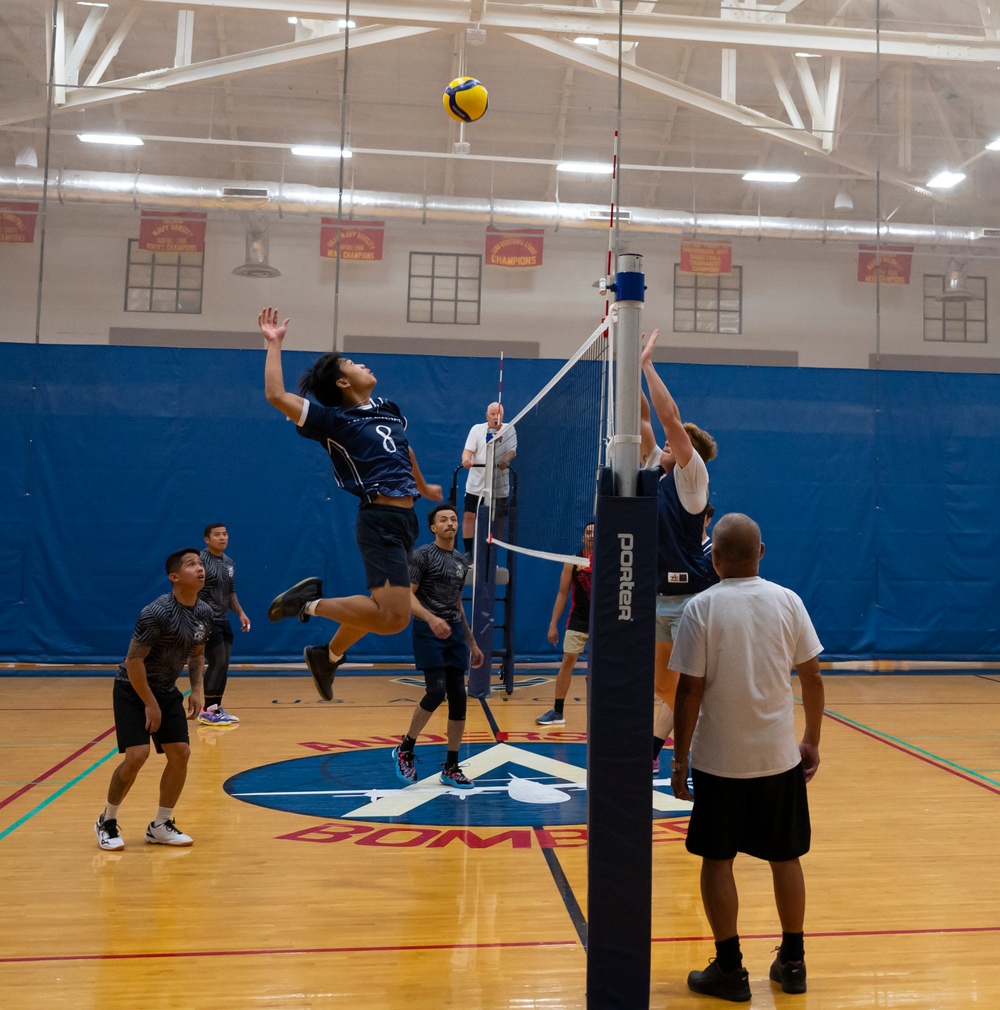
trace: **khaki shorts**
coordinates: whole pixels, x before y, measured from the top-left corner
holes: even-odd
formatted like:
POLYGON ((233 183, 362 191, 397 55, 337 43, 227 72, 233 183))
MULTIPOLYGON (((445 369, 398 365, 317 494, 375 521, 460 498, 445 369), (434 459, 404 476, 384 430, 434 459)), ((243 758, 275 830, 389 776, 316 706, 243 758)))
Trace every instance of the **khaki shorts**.
POLYGON ((695 594, 674 596, 656 595, 655 640, 658 642, 673 642, 680 619, 687 603, 695 594))
POLYGON ((578 655, 584 651, 589 637, 589 633, 566 629, 563 645, 563 650, 565 654, 573 654, 578 655))

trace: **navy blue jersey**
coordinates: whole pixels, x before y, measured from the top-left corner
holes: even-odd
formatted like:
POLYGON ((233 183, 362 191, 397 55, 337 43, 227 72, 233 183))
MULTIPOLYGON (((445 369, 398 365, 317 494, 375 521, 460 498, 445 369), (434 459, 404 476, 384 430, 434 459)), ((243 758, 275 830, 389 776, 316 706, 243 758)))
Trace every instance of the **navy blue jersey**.
MULTIPOLYGON (((140 612, 132 636, 135 641, 151 647, 144 660, 149 685, 154 691, 164 692, 172 689, 191 653, 198 645, 204 645, 211 631, 213 620, 212 608, 203 599, 197 599, 194 605, 189 607, 180 603, 171 592, 157 598, 140 612)), ((124 661, 119 666, 115 680, 128 683, 128 676, 124 661)))
POLYGON ((673 471, 661 476, 658 486, 658 533, 657 594, 671 596, 690 595, 702 592, 713 584, 710 560, 706 559, 702 543, 706 507, 694 515, 685 509, 678 496, 673 471))
POLYGON ((406 421, 397 404, 373 396, 370 406, 324 407, 310 400, 306 420, 296 428, 299 434, 322 444, 332 460, 338 486, 362 499, 362 503, 371 503, 379 494, 391 497, 419 497, 405 434, 406 421))
POLYGON ((227 612, 230 608, 231 598, 235 592, 235 567, 233 561, 224 553, 217 556, 206 548, 199 553, 205 570, 205 583, 198 596, 211 606, 216 622, 227 620, 227 612))

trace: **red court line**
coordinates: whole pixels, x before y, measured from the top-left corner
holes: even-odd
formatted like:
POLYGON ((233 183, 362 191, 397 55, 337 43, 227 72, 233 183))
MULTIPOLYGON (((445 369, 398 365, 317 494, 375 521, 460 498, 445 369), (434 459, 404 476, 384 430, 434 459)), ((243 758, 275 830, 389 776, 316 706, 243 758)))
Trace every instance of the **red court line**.
POLYGON ((555 940, 551 941, 523 941, 479 943, 361 946, 227 950, 205 951, 184 951, 113 954, 50 955, 19 957, 0 957, 0 963, 28 963, 51 962, 213 957, 291 955, 378 952, 390 953, 441 950, 448 951, 526 948, 579 947, 578 940, 555 940))
POLYGON ((89 742, 33 780, 0 801, 0 808, 2 808, 50 777, 71 762, 111 734, 115 731, 116 727, 112 726, 89 742))
POLYGON ((1000 796, 1000 788, 983 781, 960 769, 939 759, 928 756, 870 730, 864 728, 850 721, 837 716, 827 711, 824 716, 905 754, 929 764, 936 769, 944 771, 969 783, 980 787, 995 794, 1000 796))
MULTIPOLYGON (((836 938, 885 937, 915 935, 948 935, 978 933, 1000 933, 1000 926, 983 926, 979 927, 945 927, 937 928, 933 927, 902 929, 855 930, 833 931, 807 931, 808 938, 836 938)), ((705 942, 714 939, 710 936, 658 937, 651 938, 653 943, 705 942)), ((780 939, 779 935, 774 933, 754 934, 741 934, 740 939, 780 939)))

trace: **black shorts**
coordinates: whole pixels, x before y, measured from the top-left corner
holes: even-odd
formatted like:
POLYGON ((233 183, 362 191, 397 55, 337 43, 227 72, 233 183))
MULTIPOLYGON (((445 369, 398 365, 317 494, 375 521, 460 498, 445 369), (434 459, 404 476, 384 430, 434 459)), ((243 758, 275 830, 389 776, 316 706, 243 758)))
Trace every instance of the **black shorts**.
POLYGON ((713 860, 731 860, 740 852, 771 862, 783 862, 797 858, 809 851, 811 834, 805 777, 801 763, 789 771, 771 776, 741 779, 720 777, 692 768, 694 803, 690 819, 686 845, 689 852, 713 860))
POLYGON ((167 692, 154 691, 154 696, 161 710, 161 721, 159 729, 151 735, 146 729, 145 704, 130 683, 123 683, 116 680, 113 693, 113 706, 118 749, 121 754, 129 747, 148 745, 151 736, 157 753, 163 753, 163 744, 189 743, 188 722, 182 693, 176 686, 167 692))
POLYGON ((221 642, 227 642, 232 643, 234 640, 234 635, 231 623, 226 617, 214 619, 209 638, 206 643, 206 651, 217 645, 221 642))
MULTIPOLYGON (((482 500, 482 495, 466 493, 464 500, 464 509, 466 513, 476 514, 479 506, 482 500)), ((495 508, 495 515, 502 517, 506 517, 509 512, 509 501, 508 497, 495 497, 493 501, 495 508)))
POLYGON ((451 636, 447 639, 438 639, 425 621, 414 618, 411 624, 415 666, 421 671, 437 668, 452 668, 464 671, 468 669, 469 651, 462 622, 458 621, 452 623, 451 636))
POLYGON ((371 504, 360 507, 356 527, 356 538, 366 572, 366 586, 370 589, 382 587, 387 583, 395 587, 410 587, 409 566, 413 547, 419 532, 418 522, 413 509, 386 505, 371 504))

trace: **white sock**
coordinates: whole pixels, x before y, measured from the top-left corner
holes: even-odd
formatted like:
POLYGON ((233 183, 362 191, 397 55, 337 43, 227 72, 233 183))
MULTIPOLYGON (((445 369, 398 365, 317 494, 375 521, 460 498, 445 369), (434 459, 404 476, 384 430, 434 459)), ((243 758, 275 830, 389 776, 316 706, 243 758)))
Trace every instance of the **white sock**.
POLYGON ((344 655, 335 653, 332 649, 328 647, 328 654, 329 658, 332 663, 336 663, 340 661, 344 655))
POLYGON ((316 616, 316 608, 319 600, 312 600, 305 604, 303 609, 305 613, 312 616, 316 616))
POLYGON ((120 808, 120 804, 112 804, 108 802, 105 807, 104 818, 105 821, 112 820, 117 820, 118 812, 120 808))
POLYGON ((173 816, 173 808, 170 808, 159 806, 153 824, 161 824, 168 820, 171 820, 173 816))

